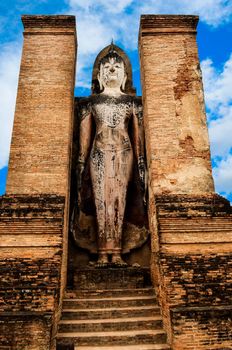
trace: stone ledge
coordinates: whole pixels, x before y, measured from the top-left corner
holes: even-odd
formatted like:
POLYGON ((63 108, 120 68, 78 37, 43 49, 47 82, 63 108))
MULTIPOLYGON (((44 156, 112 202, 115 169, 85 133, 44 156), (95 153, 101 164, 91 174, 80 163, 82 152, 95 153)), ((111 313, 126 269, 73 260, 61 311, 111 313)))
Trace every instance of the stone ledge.
POLYGON ((24 319, 34 317, 34 318, 41 317, 45 318, 49 320, 52 319, 53 313, 48 311, 45 313, 46 312, 36 311, 20 311, 14 312, 16 311, 8 312, 7 312, 3 311, 5 312, 0 312, 0 316, 1 320, 0 322, 3 321, 8 318, 14 318, 15 321, 19 320, 21 322, 23 317, 24 319))
POLYGON ((63 28, 68 29, 72 28, 74 31, 76 28, 76 23, 75 16, 69 15, 50 15, 52 16, 46 15, 25 15, 21 16, 24 27, 25 30, 33 28, 38 28, 36 29, 43 28, 63 28))
POLYGON ((178 33, 196 33, 197 23, 198 25, 199 18, 198 16, 186 15, 142 15, 140 21, 140 36, 144 36, 157 34, 178 33))
POLYGON ((184 307, 180 307, 170 308, 170 311, 173 313, 179 313, 198 312, 215 311, 221 311, 219 312, 226 311, 231 311, 232 309, 232 305, 224 305, 216 306, 218 305, 213 305, 211 306, 200 306, 184 307))
POLYGON ((178 195, 154 195, 154 203, 156 207, 158 214, 159 218, 164 217, 203 217, 230 217, 232 214, 232 209, 228 200, 221 196, 216 194, 202 195, 197 196, 177 194, 178 195))
POLYGON ((65 201, 65 197, 52 194, 32 195, 8 195, 0 196, 0 220, 9 219, 22 218, 26 220, 28 216, 30 220, 34 218, 41 217, 46 217, 52 220, 61 219, 63 220, 65 201))

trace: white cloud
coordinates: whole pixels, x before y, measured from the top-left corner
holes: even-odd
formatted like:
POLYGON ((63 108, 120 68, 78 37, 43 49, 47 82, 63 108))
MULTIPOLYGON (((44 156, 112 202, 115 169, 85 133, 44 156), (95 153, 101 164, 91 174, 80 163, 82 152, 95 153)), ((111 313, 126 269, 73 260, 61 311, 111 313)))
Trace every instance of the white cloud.
POLYGON ((215 69, 212 60, 208 59, 204 60, 201 65, 202 69, 206 104, 208 110, 209 132, 211 143, 211 149, 212 157, 216 160, 216 165, 214 169, 214 175, 216 187, 216 190, 227 194, 232 192, 232 156, 230 153, 232 150, 232 93, 231 95, 232 87, 232 53, 220 71, 215 69))
POLYGON ((211 143, 212 158, 213 157, 223 157, 227 154, 229 153, 232 148, 232 106, 228 106, 227 108, 223 109, 223 113, 219 115, 218 119, 214 120, 212 120, 209 124, 209 132, 211 143))
POLYGON ((2 45, 0 53, 0 104, 1 108, 0 121, 1 128, 0 129, 0 168, 1 168, 7 165, 8 161, 10 144, 12 128, 15 106, 16 95, 18 82, 19 66, 21 53, 20 52, 20 46, 17 42, 13 42, 6 45, 2 45))
POLYGON ((232 102, 232 96, 231 92, 232 86, 232 53, 230 58, 226 61, 221 71, 219 71, 214 68, 212 60, 208 59, 204 60, 201 64, 203 73, 205 92, 208 108, 210 109, 211 113, 216 110, 218 112, 220 108, 227 105, 232 102))
POLYGON ((202 21, 203 21, 210 25, 216 26, 227 21, 231 18, 232 12, 232 2, 229 0, 196 0, 192 1, 186 0, 146 0, 140 9, 142 13, 148 14, 150 13, 175 14, 192 14, 199 15, 202 21))
POLYGON ((223 157, 229 152, 232 147, 232 93, 231 95, 232 87, 232 54, 229 59, 225 63, 221 71, 217 71, 213 66, 213 62, 209 59, 204 60, 201 64, 202 69, 206 103, 209 113, 208 112, 209 126, 209 131, 211 142, 212 156, 214 157, 218 156, 223 157))
POLYGON ((106 0, 108 1, 102 0, 96 0, 98 1, 90 0, 69 0, 68 2, 70 7, 75 11, 76 10, 81 9, 86 12, 91 12, 89 11, 96 12, 102 12, 106 11, 110 13, 120 13, 133 3, 133 0, 116 0, 118 1, 112 0, 106 0))
POLYGON ((79 50, 80 54, 88 57, 88 55, 100 51, 106 44, 110 42, 114 33, 114 29, 109 27, 106 31, 105 23, 99 17, 92 15, 84 14, 78 19, 77 17, 77 34, 78 38, 79 50))
POLYGON ((228 195, 232 193, 232 156, 231 154, 221 161, 220 162, 217 167, 215 167, 213 172, 214 174, 214 178, 217 191, 225 194, 228 195))

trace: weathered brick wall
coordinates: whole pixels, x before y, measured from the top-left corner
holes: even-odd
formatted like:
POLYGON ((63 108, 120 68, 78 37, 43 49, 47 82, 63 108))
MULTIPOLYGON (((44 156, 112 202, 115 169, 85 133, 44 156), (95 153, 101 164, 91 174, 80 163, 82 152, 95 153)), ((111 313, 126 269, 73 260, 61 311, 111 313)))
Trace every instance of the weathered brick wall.
POLYGON ((174 342, 174 349, 207 350, 230 350, 232 347, 232 333, 231 310, 231 306, 229 307, 222 306, 217 308, 195 308, 176 310, 172 315, 174 342))
POLYGON ((217 349, 223 350, 231 348, 232 340, 231 323, 232 305, 232 286, 231 282, 232 276, 232 212, 229 202, 217 195, 211 195, 198 197, 178 195, 180 196, 156 196, 154 202, 157 224, 156 238, 153 243, 153 277, 162 307, 165 325, 174 350, 191 349, 199 350, 204 349, 210 350, 217 349))
POLYGON ((196 194, 213 192, 214 188, 211 170, 209 144, 204 107, 203 89, 196 42, 196 26, 199 18, 195 16, 142 15, 141 19, 139 41, 143 95, 144 118, 150 191, 154 193, 181 193, 196 194))
MULTIPOLYGON (((29 269, 34 263, 39 274, 36 278, 39 282, 39 275, 46 283, 46 294, 47 305, 51 301, 50 310, 53 314, 53 334, 55 334, 56 326, 62 301, 62 296, 66 285, 67 269, 68 229, 71 155, 73 131, 75 69, 76 57, 76 29, 74 16, 22 16, 24 28, 24 42, 21 63, 10 157, 6 193, 10 195, 27 195, 27 205, 33 207, 33 203, 28 203, 34 194, 64 196, 64 204, 62 228, 59 245, 62 241, 62 249, 59 256, 53 250, 57 243, 57 234, 45 218, 43 222, 29 218, 16 223, 11 217, 12 225, 5 224, 10 235, 4 237, 4 251, 8 259, 14 265, 15 273, 20 269, 21 264, 29 269), (59 290, 59 296, 57 305, 54 304, 53 290, 59 290), (47 257, 50 263, 41 266, 41 260, 47 257), (60 280, 52 278, 52 270, 56 271, 60 280), (44 246, 40 244, 43 238, 42 232, 46 236, 44 246), (17 254, 18 250, 14 246, 16 240, 21 256, 17 254), (53 270, 52 261, 56 266, 53 270), (16 231, 18 236, 14 236, 16 231)), ((43 304, 43 298, 33 292, 35 303, 38 312, 43 304)), ((24 277, 30 281, 34 273, 32 268, 24 277)), ((32 306, 29 299, 22 301, 25 306, 27 302, 32 306)), ((19 306, 21 299, 16 299, 19 306)), ((13 284, 8 288, 14 288, 13 284)))
POLYGON ((0 319, 0 346, 9 346, 9 349, 24 350, 50 349, 52 341, 51 337, 53 322, 58 312, 61 287, 61 265, 63 245, 63 233, 65 200, 63 196, 36 195, 32 196, 27 195, 1 196, 0 203, 0 319))
POLYGON ((3 350, 50 350, 50 337, 51 323, 52 321, 51 316, 45 316, 47 317, 32 315, 27 316, 25 315, 19 315, 15 314, 14 317, 5 315, 0 317, 0 349, 3 350))
POLYGON ((12 194, 54 193, 60 195, 67 195, 69 184, 69 177, 74 101, 74 90, 76 47, 75 16, 22 16, 24 27, 24 41, 19 80, 9 164, 6 192, 12 194))
POLYGON ((231 332, 231 281, 232 273, 231 269, 232 239, 231 210, 229 202, 214 194, 214 187, 211 168, 209 144, 205 112, 202 81, 196 42, 196 28, 198 20, 197 16, 145 15, 141 17, 139 41, 143 95, 144 119, 148 167, 149 203, 149 220, 152 242, 152 254, 151 265, 152 277, 162 308, 164 324, 167 331, 169 340, 174 350, 229 349, 232 343, 231 332))

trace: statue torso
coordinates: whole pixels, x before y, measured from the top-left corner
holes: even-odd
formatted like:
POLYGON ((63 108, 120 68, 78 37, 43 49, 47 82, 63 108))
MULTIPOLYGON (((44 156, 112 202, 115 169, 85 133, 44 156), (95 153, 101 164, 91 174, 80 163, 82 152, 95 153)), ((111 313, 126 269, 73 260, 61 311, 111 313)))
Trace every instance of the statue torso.
POLYGON ((127 149, 131 147, 130 139, 128 133, 128 124, 131 116, 133 112, 133 102, 130 96, 124 95, 121 97, 117 97, 101 96, 97 99, 93 99, 91 106, 92 112, 96 127, 95 142, 94 140, 95 147, 107 150, 120 149, 127 149))

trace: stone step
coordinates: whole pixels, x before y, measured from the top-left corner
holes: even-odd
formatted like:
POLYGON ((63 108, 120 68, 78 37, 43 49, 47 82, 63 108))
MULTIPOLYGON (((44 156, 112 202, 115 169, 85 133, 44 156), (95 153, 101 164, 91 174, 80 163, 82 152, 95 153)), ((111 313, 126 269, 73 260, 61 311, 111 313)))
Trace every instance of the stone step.
POLYGON ((149 317, 137 317, 108 319, 82 320, 61 320, 59 324, 59 333, 70 332, 90 332, 94 330, 94 332, 109 331, 129 330, 148 329, 162 329, 162 320, 161 316, 151 316, 149 317))
POLYGON ((99 346, 101 347, 95 346, 90 346, 92 347, 86 346, 78 346, 73 349, 76 350, 170 350, 170 346, 166 344, 140 344, 136 345, 127 345, 117 346, 111 345, 110 347, 106 346, 99 346))
POLYGON ((147 288, 133 288, 129 289, 125 288, 117 289, 112 289, 104 290, 106 289, 92 290, 67 290, 65 294, 65 298, 70 298, 68 299, 77 298, 93 298, 110 297, 115 296, 113 297, 122 296, 140 296, 145 295, 149 296, 150 295, 154 295, 154 289, 149 287, 145 287, 147 288))
POLYGON ((154 305, 143 306, 123 307, 96 308, 90 309, 63 309, 62 314, 62 320, 73 319, 102 319, 130 317, 145 316, 154 316, 160 314, 160 309, 158 305, 154 304, 154 305))
POLYGON ((115 307, 119 306, 122 307, 137 306, 141 306, 150 305, 156 303, 156 298, 153 296, 136 296, 130 297, 132 296, 128 297, 119 297, 97 298, 88 298, 68 299, 64 299, 63 302, 63 307, 64 309, 68 309, 89 308, 87 309, 96 308, 100 308, 115 307))
POLYGON ((161 226, 161 232, 164 233, 170 233, 168 232, 177 233, 183 233, 187 231, 189 232, 196 233, 202 234, 200 233, 204 232, 204 234, 207 232, 211 233, 212 232, 219 232, 219 233, 223 231, 224 235, 226 233, 231 233, 232 231, 231 225, 227 227, 219 226, 221 227, 214 227, 210 226, 206 227, 203 225, 198 227, 190 226, 185 226, 184 224, 181 226, 175 226, 175 225, 168 227, 161 226))
POLYGON ((100 332, 86 332, 58 333, 57 338, 57 343, 64 345, 75 344, 75 346, 86 345, 92 345, 96 346, 105 345, 109 346, 112 345, 137 345, 138 343, 147 344, 156 344, 160 343, 162 344, 166 342, 166 333, 162 330, 136 330, 124 331, 120 331, 100 332))

